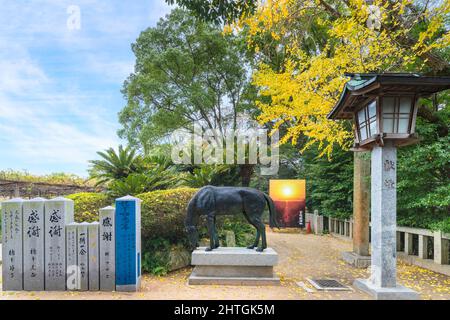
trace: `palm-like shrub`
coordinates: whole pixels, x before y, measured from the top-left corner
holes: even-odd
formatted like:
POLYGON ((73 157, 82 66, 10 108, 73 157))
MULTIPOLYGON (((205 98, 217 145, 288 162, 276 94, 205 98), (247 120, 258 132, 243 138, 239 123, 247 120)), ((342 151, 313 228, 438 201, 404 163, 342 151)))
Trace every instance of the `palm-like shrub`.
POLYGON ((130 174, 140 172, 142 168, 142 159, 136 152, 136 151, 128 146, 124 148, 120 145, 117 152, 112 148, 102 151, 96 153, 103 159, 97 160, 91 160, 92 167, 90 171, 91 178, 96 179, 97 181, 96 185, 107 183, 113 181, 127 178, 130 174))
POLYGON ((127 195, 135 195, 144 192, 147 184, 147 175, 139 173, 134 173, 123 179, 117 180, 112 181, 108 186, 108 192, 111 196, 113 198, 119 197, 127 195))
POLYGON ((115 180, 108 185, 109 192, 112 197, 118 197, 128 195, 135 195, 146 192, 171 188, 179 184, 179 180, 178 173, 171 167, 167 168, 160 165, 154 165, 142 173, 134 173, 123 179, 115 180))
POLYGON ((225 172, 229 170, 229 167, 225 165, 219 165, 215 166, 211 165, 204 165, 194 169, 193 172, 186 175, 182 178, 183 184, 189 187, 198 188, 208 185, 214 185, 217 179, 216 178, 225 172))
POLYGON ((159 153, 155 154, 149 155, 144 158, 144 162, 145 164, 149 164, 150 166, 154 166, 156 165, 161 167, 165 169, 172 167, 174 165, 170 155, 161 153, 159 153))

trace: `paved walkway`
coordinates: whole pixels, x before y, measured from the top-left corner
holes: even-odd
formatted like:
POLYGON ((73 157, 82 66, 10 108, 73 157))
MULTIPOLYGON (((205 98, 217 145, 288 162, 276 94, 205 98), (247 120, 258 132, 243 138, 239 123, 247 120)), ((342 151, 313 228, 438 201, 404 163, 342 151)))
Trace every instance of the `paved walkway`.
MULTIPOLYGON (((144 275, 142 289, 139 293, 72 292, 0 292, 0 300, 5 299, 237 299, 241 300, 250 299, 343 299, 347 300, 356 299, 370 299, 371 297, 354 288, 349 292, 317 292, 309 293, 295 283, 301 281, 313 288, 307 283, 306 278, 325 277, 335 278, 350 286, 355 278, 366 278, 370 275, 368 270, 355 269, 345 264, 340 258, 341 252, 351 250, 351 243, 328 235, 321 236, 292 233, 268 232, 268 243, 279 253, 280 263, 275 269, 282 281, 280 286, 263 287, 249 286, 238 287, 234 286, 187 286, 187 278, 191 271, 190 267, 163 277, 144 275)), ((421 293, 422 299, 441 299, 450 300, 450 277, 429 271, 416 266, 410 266, 399 262, 398 269, 398 278, 400 283, 421 293)))

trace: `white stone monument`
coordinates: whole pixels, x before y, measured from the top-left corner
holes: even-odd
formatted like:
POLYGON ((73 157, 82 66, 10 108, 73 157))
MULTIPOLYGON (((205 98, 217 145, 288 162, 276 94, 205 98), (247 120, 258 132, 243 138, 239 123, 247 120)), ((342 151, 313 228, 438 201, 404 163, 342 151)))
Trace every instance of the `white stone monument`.
POLYGON ((99 210, 99 230, 100 252, 99 263, 100 261, 100 290, 105 291, 115 291, 115 226, 115 207, 109 206, 99 210))
POLYGON ((80 279, 78 264, 77 241, 77 233, 78 223, 74 222, 66 225, 66 266, 67 288, 69 290, 79 290, 80 288, 79 283, 80 279))
POLYGON ((363 290, 370 293, 380 300, 407 299, 419 299, 418 293, 408 288, 398 285, 396 281, 396 180, 397 149, 392 141, 386 141, 384 146, 375 146, 372 151, 371 158, 371 242, 372 249, 371 252, 371 275, 369 279, 359 279, 355 280, 354 285, 363 290))
POLYGON ((141 203, 140 199, 129 196, 125 196, 116 200, 115 222, 116 240, 116 291, 138 291, 140 287, 141 273, 141 203))
POLYGON ((92 222, 87 226, 88 230, 88 267, 89 291, 99 291, 99 222, 92 222))
POLYGON ((44 213, 45 199, 41 198, 35 198, 35 199, 24 201, 23 206, 23 257, 24 279, 24 290, 33 291, 44 291, 44 281, 45 277, 44 264, 44 213))
POLYGON ((2 261, 2 285, 3 291, 14 291, 23 290, 23 270, 22 223, 22 210, 23 200, 19 198, 16 198, 2 203, 2 254, 3 254, 2 261))
POLYGON ((72 200, 60 197, 45 201, 45 219, 44 223, 45 231, 45 290, 52 291, 64 291, 66 288, 66 258, 65 247, 66 243, 65 234, 66 236, 65 229, 66 224, 73 222, 74 212, 74 203, 72 200))
POLYGON ((88 227, 89 223, 84 222, 77 225, 77 253, 78 265, 80 272, 80 277, 79 282, 80 286, 79 290, 83 291, 87 291, 89 288, 88 278, 89 266, 89 259, 88 254, 89 256, 88 237, 88 227))

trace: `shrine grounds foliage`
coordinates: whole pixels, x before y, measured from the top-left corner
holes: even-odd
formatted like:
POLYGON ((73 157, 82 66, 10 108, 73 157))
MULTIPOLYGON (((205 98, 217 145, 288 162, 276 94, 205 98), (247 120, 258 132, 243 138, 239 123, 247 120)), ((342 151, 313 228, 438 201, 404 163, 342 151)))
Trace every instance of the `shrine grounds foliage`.
MULTIPOLYGON (((146 29, 132 45, 136 57, 135 72, 125 80, 122 92, 127 99, 127 104, 119 114, 119 136, 126 139, 129 146, 116 153, 110 149, 103 152, 102 161, 92 161, 91 178, 108 178, 111 183, 103 185, 111 195, 117 196, 162 190, 157 196, 172 201, 164 190, 182 186, 198 188, 208 184, 219 186, 251 186, 267 193, 269 179, 306 179, 306 205, 309 211, 318 210, 322 215, 340 218, 351 218, 353 205, 353 180, 352 125, 350 121, 331 122, 325 117, 336 102, 347 78, 343 72, 410 72, 428 75, 448 75, 450 71, 448 38, 447 7, 444 1, 435 6, 423 1, 410 1, 407 9, 402 6, 390 6, 390 1, 380 1, 386 4, 381 34, 367 26, 367 2, 323 1, 312 9, 303 1, 270 1, 254 7, 249 17, 237 15, 237 21, 228 21, 237 11, 235 4, 210 5, 215 15, 206 14, 193 0, 174 1, 186 10, 177 8, 159 21, 156 27, 146 29), (258 165, 183 165, 171 163, 168 136, 179 128, 191 130, 190 123, 201 121, 210 129, 237 128, 237 117, 256 121, 266 129, 278 129, 281 137, 279 173, 273 176, 261 176, 258 165), (222 20, 231 23, 225 26, 214 23, 226 12, 222 20), (224 109, 232 110, 231 114, 223 115, 224 109), (233 105, 224 108, 224 104, 235 101, 233 105), (371 54, 365 54, 369 46, 371 54), (199 22, 194 16, 203 18, 199 22)), ((418 144, 399 149, 397 168, 397 220, 399 225, 450 232, 450 164, 449 121, 450 95, 449 90, 419 101, 416 129, 421 140, 418 144)), ((182 230, 174 229, 172 234, 156 222, 155 212, 148 215, 147 227, 155 228, 162 238, 172 242, 181 235, 182 230)), ((231 224, 237 231, 244 224, 231 224)), ((176 205, 171 214, 179 211, 180 205, 176 205)), ((168 221, 181 221, 172 215, 168 221)))
MULTIPOLYGON (((187 204, 198 189, 184 187, 180 188, 154 191, 134 195, 142 200, 141 207, 141 220, 143 261, 142 262, 143 271, 158 275, 162 275, 174 270, 188 266, 190 262, 190 253, 184 226, 187 204)), ((103 207, 114 204, 114 200, 104 193, 79 193, 66 196, 74 201, 75 211, 75 218, 77 222, 98 220, 98 210, 103 207)), ((232 231, 235 236, 235 246, 246 246, 254 239, 255 231, 241 215, 232 217, 219 217, 216 223, 220 241, 223 246, 227 245, 226 240, 226 233, 232 231)), ((199 224, 199 239, 207 239, 207 230, 205 221, 201 220, 199 224)))
POLYGON ((187 204, 198 189, 190 188, 180 188, 176 189, 161 190, 135 195, 141 200, 142 238, 144 239, 162 238, 172 243, 176 243, 180 241, 185 237, 184 222, 187 204))
MULTIPOLYGON (((184 225, 184 220, 186 216, 186 210, 188 202, 199 189, 193 188, 178 188, 176 189, 161 190, 135 195, 142 200, 141 208, 142 230, 143 270, 154 274, 165 274, 170 271, 190 265, 190 252, 184 225)), ((226 231, 233 231, 236 241, 236 246, 247 246, 254 237, 254 228, 249 225, 240 215, 236 217, 219 217, 216 222, 220 240, 222 245, 226 246, 226 231)), ((202 219, 199 223, 199 238, 204 240, 207 236, 206 222, 202 219)))
POLYGON ((437 230, 441 230, 450 234, 450 134, 450 98, 447 94, 442 101, 442 108, 434 112, 429 118, 418 117, 417 124, 417 130, 421 140, 418 144, 399 149, 398 156, 398 189, 397 220, 399 225, 437 230))
POLYGON ((91 193, 86 192, 82 193, 78 193, 72 194, 66 197, 74 201, 74 220, 77 222, 89 222, 98 221, 98 210, 104 207, 111 205, 111 201, 107 195, 103 193, 91 193))
MULTIPOLYGON (((417 144, 398 149, 397 190, 397 222, 400 226, 420 228, 450 232, 450 187, 449 183, 450 171, 450 97, 448 93, 443 93, 438 101, 439 109, 427 104, 418 117, 416 127, 420 140, 417 144)), ((347 219, 352 216, 353 200, 353 152, 335 146, 331 159, 319 156, 320 151, 314 146, 300 154, 301 144, 297 146, 285 145, 280 149, 281 160, 279 174, 274 178, 283 179, 306 179, 306 205, 309 211, 318 210, 320 214, 336 218, 347 219)), ((254 174, 251 185, 259 189, 267 188, 268 179, 254 174)), ((370 177, 367 177, 368 181, 370 189, 370 177)), ((366 155, 370 160, 370 153, 366 155)))

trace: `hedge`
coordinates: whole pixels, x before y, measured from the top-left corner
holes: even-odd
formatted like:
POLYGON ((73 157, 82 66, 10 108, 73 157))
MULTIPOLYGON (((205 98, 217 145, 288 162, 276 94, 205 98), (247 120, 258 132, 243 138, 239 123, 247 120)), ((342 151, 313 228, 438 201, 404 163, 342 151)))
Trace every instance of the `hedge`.
POLYGON ((141 225, 142 247, 142 267, 144 272, 149 272, 153 274, 162 275, 170 271, 189 265, 190 261, 190 253, 187 249, 187 237, 184 228, 184 222, 188 202, 199 189, 190 188, 180 188, 176 189, 161 190, 139 194, 136 196, 142 200, 141 207, 141 225))
MULTIPOLYGON (((164 238, 177 242, 180 238, 185 237, 184 228, 184 220, 187 204, 198 189, 190 188, 181 188, 177 189, 161 190, 135 195, 142 200, 141 206, 142 224, 142 238, 164 238)), ((109 198, 107 194, 101 193, 90 193, 86 192, 68 195, 67 198, 74 201, 75 221, 80 222, 90 222, 98 220, 98 210, 109 205, 114 205, 114 201, 109 198)))
POLYGON ((74 201, 74 211, 75 216, 74 220, 77 222, 89 222, 98 221, 98 210, 111 204, 111 201, 107 195, 103 193, 91 193, 86 192, 82 193, 74 193, 65 197, 74 201))
POLYGON ((142 239, 161 238, 165 239, 173 243, 177 243, 186 239, 184 224, 184 220, 186 215, 186 210, 188 202, 198 190, 194 188, 180 188, 176 189, 161 190, 140 194, 135 197, 142 199, 141 207, 142 239))

